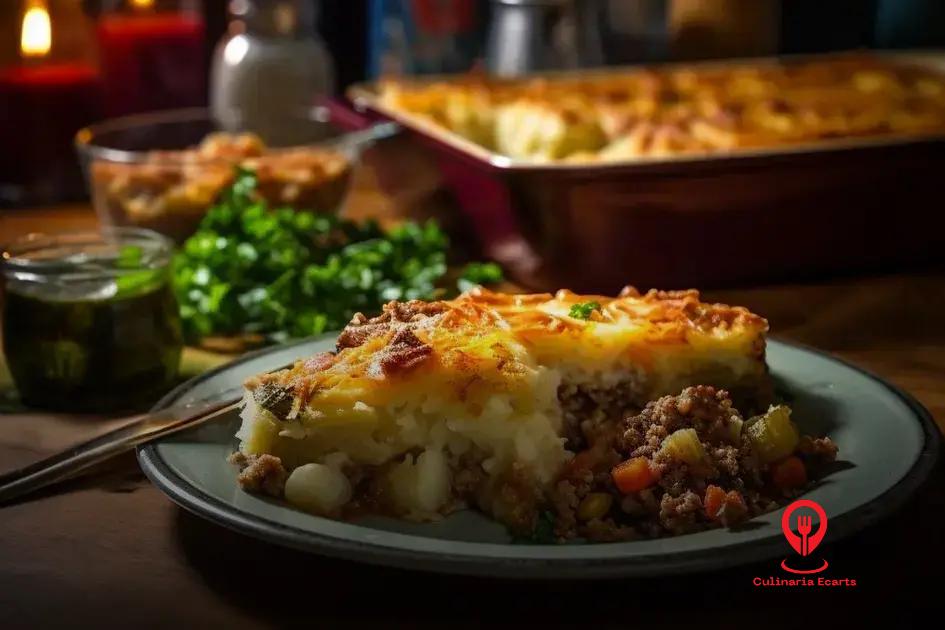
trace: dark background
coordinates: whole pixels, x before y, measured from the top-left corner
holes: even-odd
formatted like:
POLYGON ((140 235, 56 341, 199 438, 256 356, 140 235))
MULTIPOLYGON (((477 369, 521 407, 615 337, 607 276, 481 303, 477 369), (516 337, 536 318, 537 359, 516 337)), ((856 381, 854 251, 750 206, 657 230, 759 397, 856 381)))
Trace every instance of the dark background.
MULTIPOLYGON (((781 4, 780 52, 787 54, 824 52, 862 48, 917 48, 945 46, 945 2, 937 0, 785 0, 781 4)), ((330 49, 336 67, 338 90, 366 77, 369 43, 369 6, 373 0, 321 0, 318 30, 330 49)), ((208 56, 226 29, 226 7, 229 0, 203 0, 206 17, 208 56)), ((485 20, 488 13, 489 0, 479 0, 479 13, 485 20)))

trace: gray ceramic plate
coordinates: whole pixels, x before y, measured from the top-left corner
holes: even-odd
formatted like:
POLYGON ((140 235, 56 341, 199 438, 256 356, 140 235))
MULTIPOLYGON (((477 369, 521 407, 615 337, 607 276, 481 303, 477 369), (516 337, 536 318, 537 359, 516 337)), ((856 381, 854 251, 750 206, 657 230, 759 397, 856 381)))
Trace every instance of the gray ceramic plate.
MULTIPOLYGON (((435 524, 415 524, 377 517, 352 523, 327 520, 243 492, 237 487, 235 470, 224 460, 235 448, 236 415, 186 434, 139 449, 138 458, 147 476, 181 506, 226 527, 266 540, 317 553, 359 561, 415 569, 491 576, 557 578, 661 574, 711 569, 786 555, 790 550, 780 530, 780 511, 760 517, 737 531, 720 529, 672 538, 621 543, 549 545, 512 544, 504 528, 473 511, 461 511, 435 524)), ((840 447, 840 458, 849 465, 834 473, 805 495, 823 506, 829 518, 827 542, 852 533, 899 506, 926 478, 939 451, 939 434, 928 413, 908 395, 871 375, 820 353, 772 340, 768 347, 768 360, 781 392, 794 405, 794 415, 805 433, 830 435, 840 447)), ((253 354, 184 384, 162 400, 158 406, 231 395, 245 377, 290 363, 295 359, 333 347, 334 335, 253 354)))

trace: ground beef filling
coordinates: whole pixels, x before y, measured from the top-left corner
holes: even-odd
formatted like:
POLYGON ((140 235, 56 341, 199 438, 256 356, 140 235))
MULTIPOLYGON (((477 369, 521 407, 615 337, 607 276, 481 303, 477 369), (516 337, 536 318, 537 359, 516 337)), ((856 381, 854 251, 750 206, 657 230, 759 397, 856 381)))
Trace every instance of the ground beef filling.
MULTIPOLYGON (((678 396, 666 396, 648 404, 638 413, 628 413, 609 436, 599 432, 595 441, 581 435, 588 448, 577 453, 554 486, 549 500, 555 521, 554 535, 559 539, 581 537, 596 541, 628 540, 689 533, 720 526, 734 526, 753 516, 776 509, 780 504, 803 491, 803 487, 781 487, 772 483, 772 467, 761 464, 746 432, 737 429, 745 422, 733 405, 728 392, 707 386, 685 388, 678 396), (667 437, 681 430, 694 430, 705 456, 698 466, 689 465, 670 449, 663 448, 667 437), (614 467, 628 464, 643 467, 640 484, 618 487, 614 467)), ((790 463, 814 474, 837 456, 837 447, 828 439, 802 436, 790 463)))
POLYGON ((288 474, 279 458, 268 454, 254 455, 249 455, 239 452, 235 452, 229 456, 228 461, 241 469, 237 480, 244 491, 270 495, 274 497, 283 497, 285 485, 288 474))
MULTIPOLYGON (((563 385, 558 392, 564 416, 566 447, 574 453, 551 488, 542 492, 527 470, 519 466, 496 478, 487 475, 481 464, 488 455, 475 448, 449 461, 453 501, 443 512, 473 505, 505 524, 515 536, 535 542, 549 542, 580 538, 602 542, 634 540, 695 532, 718 526, 733 527, 747 519, 772 510, 804 490, 808 473, 812 478, 837 456, 837 448, 829 438, 800 437, 792 457, 803 470, 804 483, 786 488, 775 483, 771 464, 761 464, 746 430, 735 430, 748 425, 726 391, 707 386, 689 387, 676 396, 666 396, 634 410, 632 401, 640 398, 631 381, 609 390, 563 385), (695 433, 695 446, 705 457, 694 466, 664 447, 668 438, 681 430, 695 433), (619 482, 614 470, 632 461, 641 466, 645 483, 630 488, 619 482)), ((378 466, 346 465, 344 472, 354 488, 353 499, 343 510, 343 517, 351 519, 367 514, 388 514, 396 516, 386 480, 394 461, 378 466)), ((234 453, 229 460, 240 468, 239 483, 247 491, 282 497, 288 473, 277 456, 234 453)), ((278 408, 282 402, 278 391, 264 392, 271 407, 278 408)))
POLYGON ((559 386, 557 394, 562 411, 564 428, 563 435, 566 439, 566 447, 576 453, 600 442, 611 442, 617 435, 621 418, 629 411, 639 408, 636 403, 641 397, 638 383, 632 380, 626 380, 612 387, 593 387, 568 383, 564 383, 559 386))

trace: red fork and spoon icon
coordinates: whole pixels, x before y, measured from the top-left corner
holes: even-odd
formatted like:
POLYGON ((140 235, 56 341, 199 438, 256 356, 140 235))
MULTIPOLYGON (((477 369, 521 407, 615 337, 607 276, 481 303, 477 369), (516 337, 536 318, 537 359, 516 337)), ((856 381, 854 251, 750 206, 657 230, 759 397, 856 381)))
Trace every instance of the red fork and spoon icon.
POLYGON ((827 529, 827 517, 822 507, 813 501, 802 499, 793 503, 786 508, 782 516, 782 530, 788 542, 796 552, 805 557, 815 550, 823 539, 827 529), (796 519, 797 534, 791 529, 791 516, 798 508, 807 508, 813 511, 818 517, 818 527, 815 533, 813 529, 813 518, 809 515, 798 515, 796 519))
POLYGON ((802 536, 801 555, 806 556, 810 553, 809 545, 809 541, 808 537, 812 530, 812 516, 797 516, 797 531, 802 536))

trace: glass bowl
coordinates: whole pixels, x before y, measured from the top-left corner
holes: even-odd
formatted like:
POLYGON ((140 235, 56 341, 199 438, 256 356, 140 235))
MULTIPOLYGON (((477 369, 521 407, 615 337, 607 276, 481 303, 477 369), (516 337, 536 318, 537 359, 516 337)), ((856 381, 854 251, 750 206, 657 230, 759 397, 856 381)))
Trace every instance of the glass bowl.
POLYGON ((140 114, 110 120, 79 130, 75 140, 95 210, 104 226, 130 226, 152 229, 179 241, 193 233, 203 216, 233 180, 238 166, 255 171, 258 179, 257 193, 273 207, 290 207, 326 213, 336 212, 346 194, 351 172, 364 144, 362 136, 340 132, 333 126, 329 109, 316 106, 305 112, 284 117, 264 130, 247 128, 230 115, 223 124, 206 109, 199 108, 140 114))

